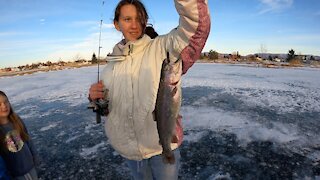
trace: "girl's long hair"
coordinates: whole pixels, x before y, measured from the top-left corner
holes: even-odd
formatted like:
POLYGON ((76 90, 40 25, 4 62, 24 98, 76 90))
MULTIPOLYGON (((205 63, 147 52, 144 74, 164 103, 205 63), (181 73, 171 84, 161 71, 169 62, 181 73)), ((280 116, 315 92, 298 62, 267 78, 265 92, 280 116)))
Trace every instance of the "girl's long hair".
MULTIPOLYGON (((0 91, 0 96, 3 96, 8 100, 10 108, 10 112, 8 117, 9 123, 10 121, 13 125, 13 128, 19 133, 23 141, 25 142, 29 140, 29 137, 23 124, 21 119, 14 111, 12 107, 6 94, 2 91, 0 91)), ((3 145, 5 136, 4 132, 0 131, 0 137, 3 145)))
POLYGON ((129 4, 135 6, 137 10, 138 15, 140 20, 140 24, 141 24, 143 30, 145 29, 147 24, 146 24, 148 20, 148 14, 145 7, 142 2, 141 2, 138 0, 121 0, 118 4, 115 10, 114 15, 114 22, 119 22, 120 11, 123 6, 129 4))

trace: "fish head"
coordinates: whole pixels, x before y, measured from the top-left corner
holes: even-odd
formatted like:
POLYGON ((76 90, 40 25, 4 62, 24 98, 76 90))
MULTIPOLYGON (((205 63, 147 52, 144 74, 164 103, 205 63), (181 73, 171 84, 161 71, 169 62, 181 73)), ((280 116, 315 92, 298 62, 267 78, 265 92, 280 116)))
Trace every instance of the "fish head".
POLYGON ((182 62, 179 58, 177 61, 173 62, 166 59, 163 63, 162 72, 162 77, 166 82, 170 84, 178 82, 180 80, 182 73, 182 62))

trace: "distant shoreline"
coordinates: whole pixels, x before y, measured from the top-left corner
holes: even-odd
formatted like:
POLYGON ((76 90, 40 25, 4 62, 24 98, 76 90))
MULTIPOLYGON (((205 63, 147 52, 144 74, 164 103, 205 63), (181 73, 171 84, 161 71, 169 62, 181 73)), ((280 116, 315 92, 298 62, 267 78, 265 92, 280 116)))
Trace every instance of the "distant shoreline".
MULTIPOLYGON (((284 63, 276 62, 265 62, 249 61, 243 62, 245 61, 222 60, 199 60, 195 63, 204 63, 225 64, 234 64, 251 66, 255 67, 270 68, 290 68, 303 67, 316 68, 320 68, 320 64, 316 65, 295 64, 284 63)), ((50 67, 43 69, 35 69, 20 71, 4 72, 0 72, 0 78, 2 77, 21 76, 31 74, 38 72, 45 72, 62 70, 67 69, 73 69, 77 68, 93 66, 97 66, 97 64, 77 64, 79 65, 69 66, 50 67)), ((100 64, 104 66, 105 63, 100 64)))
POLYGON ((315 65, 303 64, 292 64, 285 62, 279 62, 261 61, 243 61, 225 60, 198 60, 197 63, 207 63, 226 64, 234 64, 251 66, 255 67, 270 68, 292 68, 303 67, 316 68, 320 68, 320 61, 319 63, 315 65))
MULTIPOLYGON (((19 71, 4 72, 0 72, 0 78, 3 77, 20 76, 31 74, 39 72, 43 72, 56 71, 67 69, 72 69, 84 67, 93 66, 98 64, 78 64, 76 65, 68 66, 64 66, 50 67, 39 69, 35 69, 19 71)), ((104 62, 103 64, 105 64, 104 62)))

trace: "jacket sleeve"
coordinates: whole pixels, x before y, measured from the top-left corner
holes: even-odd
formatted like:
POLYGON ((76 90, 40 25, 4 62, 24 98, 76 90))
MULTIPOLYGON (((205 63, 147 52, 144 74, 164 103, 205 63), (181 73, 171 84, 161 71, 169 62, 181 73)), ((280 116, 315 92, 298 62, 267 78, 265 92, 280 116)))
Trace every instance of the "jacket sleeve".
POLYGON ((188 70, 200 56, 203 48, 208 37, 210 30, 210 16, 208 6, 208 0, 175 0, 175 6, 180 16, 179 20, 179 24, 177 28, 173 29, 169 34, 163 36, 166 51, 169 51, 171 60, 182 59, 183 67, 183 74, 185 74, 188 70))
POLYGON ((23 125, 24 129, 28 135, 29 136, 29 140, 24 143, 28 143, 27 144, 31 153, 32 154, 34 163, 36 166, 39 165, 40 161, 36 150, 34 146, 34 144, 26 127, 25 123, 21 120, 21 121, 23 125))
POLYGON ((8 180, 10 179, 8 175, 6 166, 5 162, 2 157, 1 155, 0 157, 0 179, 3 180, 8 180))
POLYGON ((30 137, 29 135, 29 139, 26 143, 28 144, 30 151, 32 154, 34 163, 36 166, 40 164, 40 161, 36 150, 34 146, 34 144, 31 138, 30 137))

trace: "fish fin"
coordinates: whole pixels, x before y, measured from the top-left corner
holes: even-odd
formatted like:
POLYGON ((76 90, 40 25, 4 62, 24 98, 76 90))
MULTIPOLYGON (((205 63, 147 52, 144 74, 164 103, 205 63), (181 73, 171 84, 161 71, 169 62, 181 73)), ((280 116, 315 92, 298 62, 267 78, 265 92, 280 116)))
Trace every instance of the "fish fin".
POLYGON ((174 143, 178 143, 179 139, 177 135, 173 135, 172 138, 171 142, 174 143))
POLYGON ((164 153, 163 154, 163 162, 166 164, 174 164, 175 162, 175 157, 173 152, 171 150, 170 152, 164 153))
MULTIPOLYGON (((175 82, 170 84, 170 85, 175 86, 180 82, 180 80, 179 80, 175 82)), ((177 87, 175 87, 175 88, 176 88, 177 87)))
POLYGON ((177 93, 178 88, 176 86, 171 92, 172 97, 176 95, 175 94, 177 93))

